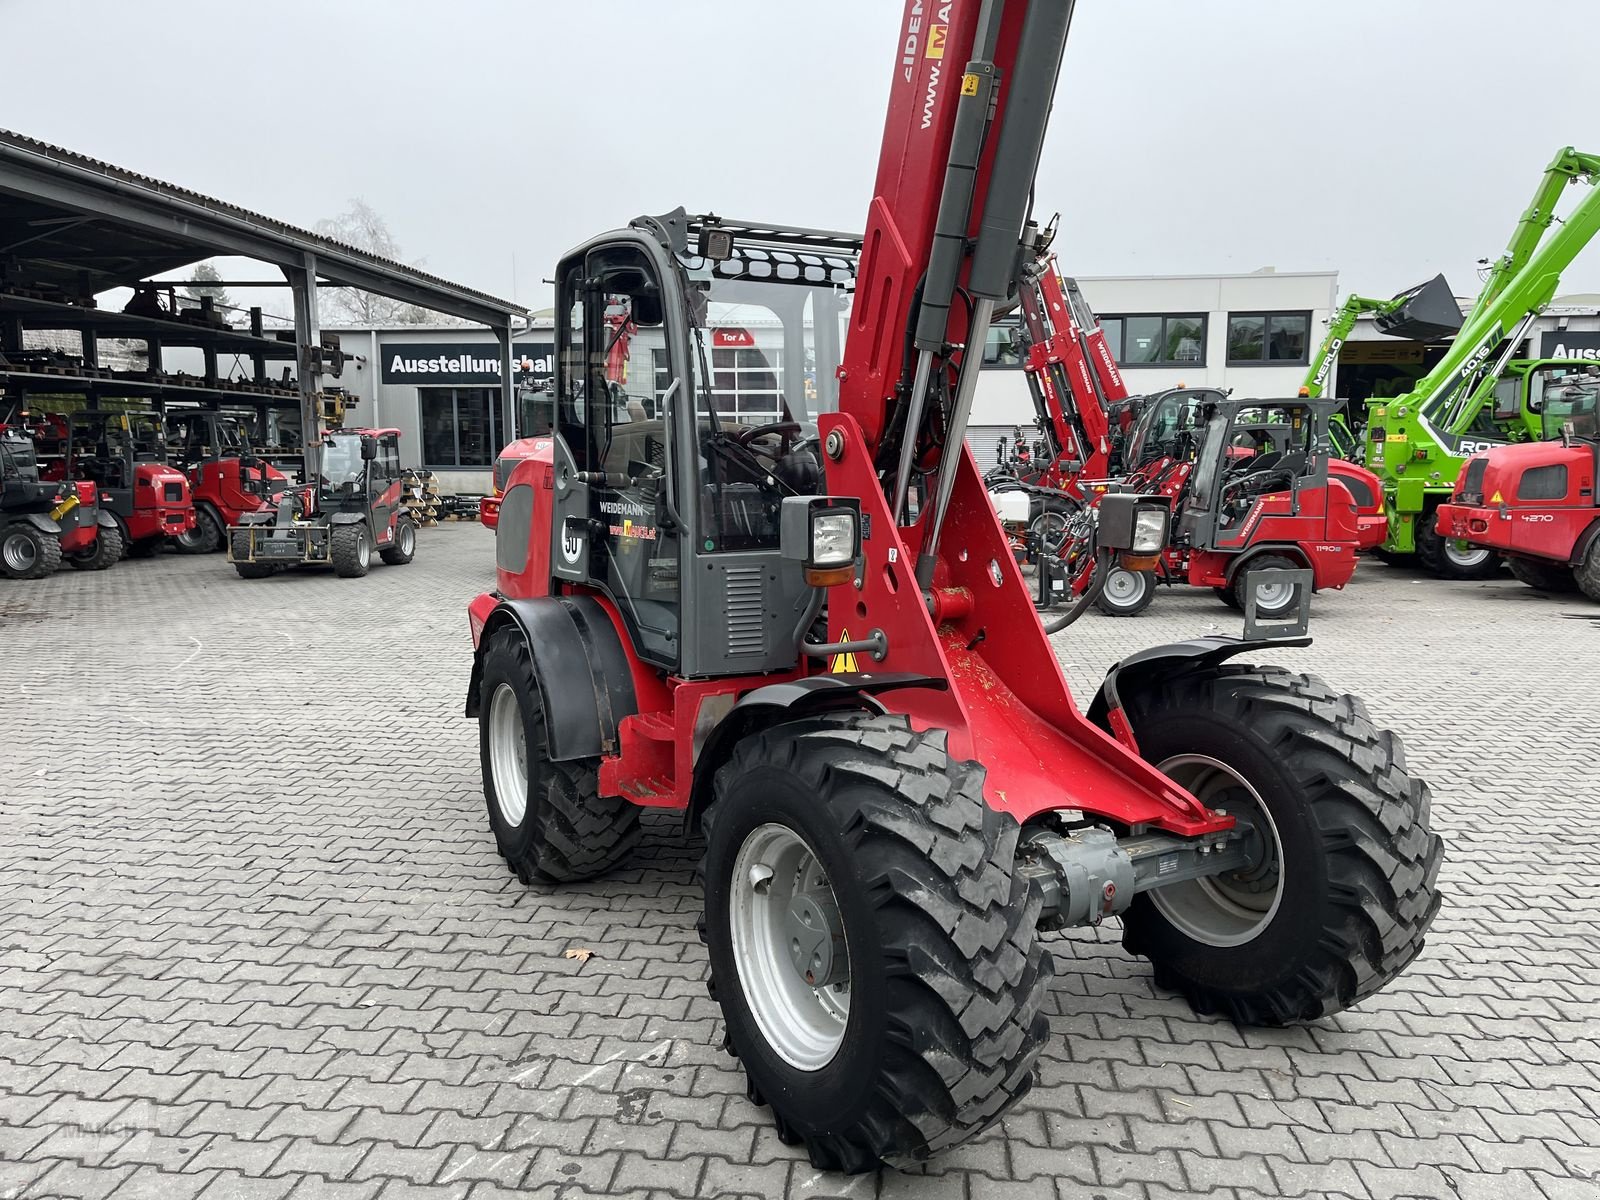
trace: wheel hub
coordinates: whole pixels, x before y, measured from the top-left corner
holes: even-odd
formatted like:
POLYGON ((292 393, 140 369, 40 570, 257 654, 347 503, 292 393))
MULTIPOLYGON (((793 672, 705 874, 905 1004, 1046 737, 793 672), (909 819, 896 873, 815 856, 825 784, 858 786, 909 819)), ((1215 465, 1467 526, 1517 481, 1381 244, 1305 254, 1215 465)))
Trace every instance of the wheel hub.
POLYGON ((1143 588, 1140 577, 1129 571, 1117 569, 1108 577, 1105 589, 1106 596, 1115 601, 1126 602, 1136 598, 1143 588))
POLYGON ((792 900, 788 909, 788 935, 790 957, 795 969, 810 987, 830 986, 848 975, 848 961, 844 951, 843 928, 831 889, 802 892, 792 900))
POLYGON ((1456 566, 1470 569, 1480 565, 1492 554, 1489 550, 1458 539, 1452 539, 1445 542, 1444 551, 1447 558, 1456 566))
POLYGON ((3 550, 0 554, 9 570, 19 572, 27 571, 32 568, 37 558, 37 551, 32 540, 21 533, 12 535, 5 540, 3 550))

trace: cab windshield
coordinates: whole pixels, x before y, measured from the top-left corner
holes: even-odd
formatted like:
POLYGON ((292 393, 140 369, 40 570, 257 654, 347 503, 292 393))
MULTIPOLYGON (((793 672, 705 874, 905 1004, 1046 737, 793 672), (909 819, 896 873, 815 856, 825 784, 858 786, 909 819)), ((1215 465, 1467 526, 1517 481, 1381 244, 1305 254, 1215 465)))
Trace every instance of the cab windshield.
POLYGON ((1576 436, 1593 437, 1600 433, 1600 419, 1596 416, 1600 407, 1600 366, 1579 368, 1567 367, 1546 367, 1536 371, 1530 379, 1529 407, 1540 414, 1543 435, 1547 438, 1559 437, 1565 425, 1571 423, 1576 436))
POLYGON ((322 478, 325 489, 334 491, 361 484, 365 464, 361 457, 361 441, 358 434, 333 434, 324 441, 322 460, 322 478))
POLYGON ((1126 460, 1130 466, 1138 466, 1154 458, 1167 456, 1185 458, 1192 452, 1203 406, 1217 398, 1216 394, 1205 392, 1173 392, 1158 397, 1148 410, 1130 439, 1126 460))

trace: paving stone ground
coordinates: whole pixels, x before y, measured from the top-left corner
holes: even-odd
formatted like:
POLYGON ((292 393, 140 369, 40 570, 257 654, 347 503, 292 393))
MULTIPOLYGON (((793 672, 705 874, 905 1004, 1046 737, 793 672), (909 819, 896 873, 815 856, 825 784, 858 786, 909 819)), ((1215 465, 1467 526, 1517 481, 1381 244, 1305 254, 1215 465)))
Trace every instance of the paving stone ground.
MULTIPOLYGON (((1366 697, 1375 715, 1399 729, 1435 789, 1434 820, 1448 839, 1444 906, 1424 955, 1396 985, 1353 1011, 1302 1029, 1250 1032, 1194 1015, 1118 947, 1119 926, 1060 939, 1039 1085, 1000 1127, 920 1175, 822 1176, 778 1140, 726 1055, 694 927, 693 855, 659 819, 628 869, 596 884, 545 892, 519 886, 496 857, 481 808, 475 727, 460 715, 470 661, 463 603, 492 581, 492 535, 475 525, 424 530, 415 564, 348 581, 318 575, 240 582, 220 559, 162 558, 0 590, 0 1197, 316 1197, 665 1196, 1019 1198, 1334 1196, 1600 1198, 1600 690, 1600 605, 1540 596, 1509 580, 1453 587, 1369 563, 1346 592, 1316 601, 1313 648, 1277 655, 1366 697)), ((1209 593, 1164 593, 1140 619, 1087 618, 1057 641, 1082 697, 1112 660, 1138 646, 1237 625, 1209 593)))

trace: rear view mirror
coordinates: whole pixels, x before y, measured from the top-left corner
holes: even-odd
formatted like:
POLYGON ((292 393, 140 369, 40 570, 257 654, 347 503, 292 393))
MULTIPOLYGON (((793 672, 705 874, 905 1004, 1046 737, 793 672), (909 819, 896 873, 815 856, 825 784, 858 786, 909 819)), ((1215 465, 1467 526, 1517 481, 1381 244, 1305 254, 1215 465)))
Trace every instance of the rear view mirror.
POLYGON ((377 439, 370 435, 362 435, 361 440, 361 458, 365 461, 371 461, 378 458, 378 446, 377 439))

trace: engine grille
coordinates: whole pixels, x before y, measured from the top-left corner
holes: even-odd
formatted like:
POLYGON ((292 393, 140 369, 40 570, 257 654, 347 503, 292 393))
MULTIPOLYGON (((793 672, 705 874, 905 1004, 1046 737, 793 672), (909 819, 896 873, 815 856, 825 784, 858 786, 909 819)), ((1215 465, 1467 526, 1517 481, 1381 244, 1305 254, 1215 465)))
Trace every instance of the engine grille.
POLYGON ((765 602, 762 565, 729 567, 725 574, 727 646, 730 655, 760 655, 764 649, 765 602))
POLYGON ((1457 490, 1458 496, 1467 503, 1481 504, 1483 496, 1483 481, 1487 466, 1487 458, 1479 457, 1468 462, 1457 490))

